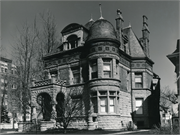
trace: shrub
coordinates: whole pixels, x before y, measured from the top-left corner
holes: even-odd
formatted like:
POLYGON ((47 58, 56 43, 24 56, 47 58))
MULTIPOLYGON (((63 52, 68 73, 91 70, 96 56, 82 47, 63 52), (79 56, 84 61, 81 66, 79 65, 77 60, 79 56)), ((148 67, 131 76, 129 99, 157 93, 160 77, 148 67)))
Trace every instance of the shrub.
POLYGON ((168 124, 165 124, 167 125, 161 126, 159 127, 155 126, 155 130, 154 128, 151 132, 153 134, 178 134, 179 130, 178 128, 174 128, 170 126, 172 125, 168 124))
POLYGON ((129 131, 133 131, 134 129, 133 122, 129 121, 126 125, 127 130, 129 131))

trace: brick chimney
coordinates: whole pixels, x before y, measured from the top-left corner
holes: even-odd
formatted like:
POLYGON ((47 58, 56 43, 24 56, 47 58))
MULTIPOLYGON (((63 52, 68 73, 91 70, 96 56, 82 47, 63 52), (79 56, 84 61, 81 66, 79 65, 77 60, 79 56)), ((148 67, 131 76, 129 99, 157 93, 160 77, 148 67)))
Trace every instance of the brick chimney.
POLYGON ((124 22, 122 15, 122 11, 121 13, 120 9, 118 9, 117 12, 116 24, 116 28, 119 40, 120 40, 120 49, 123 50, 124 50, 123 42, 122 35, 123 22, 124 22))
POLYGON ((149 32, 150 34, 147 22, 148 18, 144 15, 143 16, 143 23, 142 34, 142 38, 141 38, 143 46, 143 49, 147 56, 148 57, 150 57, 149 52, 149 32))

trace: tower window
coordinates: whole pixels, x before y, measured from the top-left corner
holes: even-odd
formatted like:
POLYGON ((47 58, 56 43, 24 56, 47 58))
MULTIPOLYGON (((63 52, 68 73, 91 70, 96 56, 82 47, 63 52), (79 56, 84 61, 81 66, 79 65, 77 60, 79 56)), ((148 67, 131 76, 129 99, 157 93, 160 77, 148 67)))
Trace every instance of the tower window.
POLYGON ((111 59, 103 59, 103 68, 104 78, 110 78, 111 76, 111 59))
POLYGON ((97 78, 97 62, 95 61, 93 61, 91 65, 92 69, 91 75, 93 80, 94 77, 95 78, 97 78))

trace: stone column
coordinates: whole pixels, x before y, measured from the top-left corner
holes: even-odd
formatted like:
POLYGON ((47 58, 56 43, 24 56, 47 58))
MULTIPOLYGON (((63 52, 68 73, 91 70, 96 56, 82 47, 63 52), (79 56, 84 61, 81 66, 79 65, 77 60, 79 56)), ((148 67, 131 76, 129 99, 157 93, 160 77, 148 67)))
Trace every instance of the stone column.
POLYGON ((69 78, 69 84, 72 85, 73 83, 73 75, 70 65, 68 66, 69 78))
POLYGON ((116 75, 117 77, 116 73, 116 69, 117 71, 116 66, 116 59, 113 58, 112 61, 112 78, 117 78, 116 75))
POLYGON ((147 86, 149 85, 146 83, 148 83, 146 79, 147 77, 147 76, 146 72, 143 72, 142 75, 142 84, 143 86, 141 87, 145 88, 149 88, 147 86))
POLYGON ((132 76, 131 80, 132 82, 132 88, 135 88, 135 76, 134 72, 131 72, 132 76))
POLYGON ((93 79, 92 78, 91 73, 92 71, 91 67, 90 62, 90 60, 88 65, 89 67, 89 80, 93 79))
POLYGON ((94 124, 92 120, 92 116, 89 116, 88 119, 88 130, 94 130, 94 124))
POLYGON ((102 58, 98 58, 97 63, 98 77, 99 78, 103 78, 103 62, 102 58))
POLYGON ((80 83, 83 83, 82 71, 82 67, 80 67, 80 83))
POLYGON ((54 99, 51 103, 52 106, 51 119, 53 122, 55 120, 56 121, 57 114, 56 109, 56 105, 57 103, 54 99))
POLYGON ((34 104, 32 107, 32 121, 36 123, 37 122, 37 118, 36 107, 34 104))

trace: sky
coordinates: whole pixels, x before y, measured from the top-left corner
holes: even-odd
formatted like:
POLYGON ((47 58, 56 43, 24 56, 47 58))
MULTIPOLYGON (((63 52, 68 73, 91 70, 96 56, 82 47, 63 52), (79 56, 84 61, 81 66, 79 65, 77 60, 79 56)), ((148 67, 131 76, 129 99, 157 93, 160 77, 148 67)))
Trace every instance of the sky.
MULTIPOLYGON (((102 16, 107 20, 111 22, 115 26, 115 21, 117 8, 121 10, 124 21, 124 27, 131 25, 133 30, 138 38, 142 38, 142 16, 145 15, 148 17, 148 24, 150 32, 150 57, 155 63, 153 67, 153 71, 160 76, 161 80, 161 87, 169 86, 171 90, 176 90, 176 76, 174 72, 175 69, 173 65, 166 56, 172 53, 176 48, 177 39, 180 39, 180 33, 179 35, 180 25, 179 27, 180 21, 179 11, 180 1, 129 1, 77 1, 73 0, 69 1, 40 1, 42 0, 36 1, 37 0, 30 1, 26 0, 22 1, 12 0, 1 0, 1 44, 4 49, 1 53, 8 58, 13 59, 11 55, 13 52, 12 46, 16 44, 16 38, 18 34, 18 29, 22 28, 23 24, 27 21, 28 23, 32 23, 35 16, 40 15, 38 14, 49 10, 54 16, 56 21, 58 34, 61 36, 61 32, 64 27, 71 23, 78 23, 84 25, 90 20, 92 14, 93 19, 96 20, 100 18, 99 5, 101 3, 102 12, 102 16)), ((41 23, 39 20, 39 24, 41 23)))

